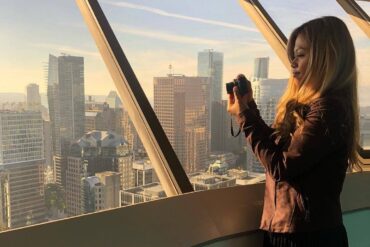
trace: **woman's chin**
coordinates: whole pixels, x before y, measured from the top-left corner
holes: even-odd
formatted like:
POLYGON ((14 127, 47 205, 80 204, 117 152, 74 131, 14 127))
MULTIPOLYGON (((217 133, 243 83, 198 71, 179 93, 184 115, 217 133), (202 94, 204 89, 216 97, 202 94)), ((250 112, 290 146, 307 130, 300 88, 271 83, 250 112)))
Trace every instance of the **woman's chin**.
POLYGON ((293 80, 296 86, 300 87, 301 83, 300 79, 298 77, 294 76, 293 75, 293 80))

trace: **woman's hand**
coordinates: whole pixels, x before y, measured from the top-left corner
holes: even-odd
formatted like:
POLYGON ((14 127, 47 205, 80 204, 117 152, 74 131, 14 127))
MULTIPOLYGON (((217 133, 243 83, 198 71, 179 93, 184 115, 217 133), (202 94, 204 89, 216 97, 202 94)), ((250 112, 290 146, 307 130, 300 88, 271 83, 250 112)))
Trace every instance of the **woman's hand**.
POLYGON ((228 104, 227 106, 227 110, 231 115, 238 116, 246 109, 248 109, 248 103, 253 100, 253 92, 250 86, 248 93, 242 96, 239 94, 238 87, 236 86, 234 86, 233 90, 234 94, 229 94, 228 104))

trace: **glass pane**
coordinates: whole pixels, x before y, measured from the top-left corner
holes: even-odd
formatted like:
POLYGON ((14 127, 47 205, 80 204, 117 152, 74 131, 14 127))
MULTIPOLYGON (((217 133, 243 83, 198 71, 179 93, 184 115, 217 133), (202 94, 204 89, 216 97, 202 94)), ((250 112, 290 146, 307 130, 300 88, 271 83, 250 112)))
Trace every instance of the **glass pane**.
MULTIPOLYGON (((358 87, 360 110, 360 144, 363 148, 368 149, 370 148, 370 92, 370 44, 369 39, 361 29, 356 24, 351 18, 341 7, 336 1, 322 1, 318 0, 308 1, 283 1, 261 0, 260 2, 287 37, 288 37, 295 27, 307 21, 318 17, 330 15, 341 18, 346 24, 349 29, 355 45, 358 71, 358 87)), ((369 3, 362 1, 356 1, 368 14, 369 12, 369 3)))
MULTIPOLYGON (((365 106, 359 109, 361 110, 360 125, 361 132, 360 139, 360 143, 364 149, 369 150, 370 150, 370 102, 367 102, 365 106)), ((368 14, 366 15, 370 15, 370 2, 362 1, 356 1, 356 3, 368 14)), ((369 54, 370 50, 369 48, 370 46, 367 46, 368 49, 366 50, 367 54, 367 68, 366 68, 368 73, 366 78, 366 82, 370 85, 370 80, 369 71, 370 67, 369 64, 370 58, 369 54)), ((369 86, 368 91, 370 88, 369 86)))
POLYGON ((165 196, 143 147, 119 97, 115 91, 115 87, 74 0, 54 1, 35 1, 17 0, 15 1, 2 1, 0 12, 0 23, 2 55, 0 59, 1 86, 0 91, 0 230, 12 229, 23 226, 82 214, 156 199, 165 196), (141 191, 132 189, 142 185, 141 191), (133 196, 132 191, 138 192, 139 196, 133 196))
POLYGON ((230 135, 230 117, 226 111, 227 96, 224 84, 233 80, 238 73, 243 73, 251 80, 259 95, 259 106, 265 110, 263 114, 267 121, 272 121, 276 103, 287 83, 288 72, 238 3, 237 1, 167 1, 153 1, 145 0, 138 3, 131 3, 120 1, 99 1, 124 51, 156 113, 168 138, 174 149, 195 190, 203 190, 256 182, 263 180, 263 169, 256 161, 251 151, 247 148, 245 137, 241 135, 236 139, 230 135))

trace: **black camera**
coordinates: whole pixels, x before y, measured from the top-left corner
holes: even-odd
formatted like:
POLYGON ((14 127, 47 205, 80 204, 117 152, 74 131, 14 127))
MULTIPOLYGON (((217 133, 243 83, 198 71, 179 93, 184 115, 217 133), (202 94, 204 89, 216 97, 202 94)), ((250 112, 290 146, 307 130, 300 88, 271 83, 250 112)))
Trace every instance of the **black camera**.
POLYGON ((236 86, 238 87, 239 94, 242 96, 248 93, 249 89, 251 88, 251 84, 249 80, 247 80, 245 76, 243 74, 239 74, 235 80, 234 78, 234 81, 227 83, 226 84, 226 88, 227 94, 233 94, 233 87, 236 86))

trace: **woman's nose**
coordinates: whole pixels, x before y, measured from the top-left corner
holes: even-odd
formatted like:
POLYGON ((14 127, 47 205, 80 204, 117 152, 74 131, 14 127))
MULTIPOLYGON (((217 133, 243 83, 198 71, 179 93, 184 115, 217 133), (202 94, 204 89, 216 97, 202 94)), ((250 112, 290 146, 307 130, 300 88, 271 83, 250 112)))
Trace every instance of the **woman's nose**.
POLYGON ((295 58, 291 63, 291 67, 293 68, 297 68, 298 64, 297 65, 295 58))

